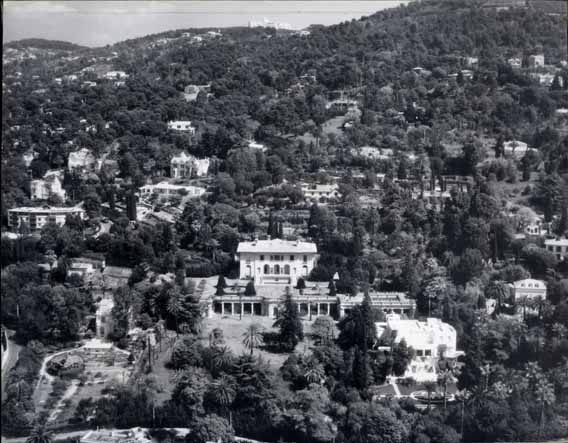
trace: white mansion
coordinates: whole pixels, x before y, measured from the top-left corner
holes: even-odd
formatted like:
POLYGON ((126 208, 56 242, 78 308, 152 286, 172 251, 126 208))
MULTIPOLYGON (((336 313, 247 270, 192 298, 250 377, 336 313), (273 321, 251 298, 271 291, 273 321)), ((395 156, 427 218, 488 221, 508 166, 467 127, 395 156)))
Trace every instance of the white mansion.
POLYGON ((207 175, 210 164, 210 158, 199 159, 182 151, 182 153, 172 158, 170 162, 171 177, 178 179, 183 178, 202 177, 207 175))
POLYGON ((299 277, 306 279, 317 263, 317 248, 314 243, 295 241, 287 241, 278 239, 270 240, 257 240, 250 242, 240 242, 237 251, 237 259, 240 263, 240 279, 253 279, 255 284, 259 285, 270 284, 282 284, 295 286, 299 277))

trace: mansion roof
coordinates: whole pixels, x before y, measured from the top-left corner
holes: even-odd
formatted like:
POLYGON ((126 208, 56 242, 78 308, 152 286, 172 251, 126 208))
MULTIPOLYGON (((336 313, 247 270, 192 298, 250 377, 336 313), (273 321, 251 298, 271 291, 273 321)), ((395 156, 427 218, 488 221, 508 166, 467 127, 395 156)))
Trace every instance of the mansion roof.
POLYGON ((273 239, 269 240, 257 240, 250 242, 240 242, 236 253, 299 253, 316 254, 317 250, 316 243, 296 241, 289 241, 278 239, 273 239))

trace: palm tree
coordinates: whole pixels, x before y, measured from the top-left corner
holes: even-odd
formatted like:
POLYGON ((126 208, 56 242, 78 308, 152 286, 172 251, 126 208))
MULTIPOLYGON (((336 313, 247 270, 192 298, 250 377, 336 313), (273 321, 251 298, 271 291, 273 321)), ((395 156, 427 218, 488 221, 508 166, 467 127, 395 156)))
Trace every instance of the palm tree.
POLYGON ((456 379, 454 372, 450 369, 446 369, 439 372, 437 381, 439 386, 443 387, 444 403, 444 411, 448 410, 447 409, 447 390, 448 384, 455 383, 456 379))
POLYGON ((315 358, 310 356, 306 361, 304 372, 304 376, 309 384, 314 383, 318 384, 322 384, 325 380, 325 371, 322 364, 318 362, 315 358))
POLYGON ((52 431, 47 429, 45 423, 36 425, 32 431, 30 435, 26 440, 26 443, 53 443, 53 436, 52 431))
POLYGON ((174 317, 175 322, 176 336, 179 332, 178 323, 178 318, 183 309, 183 306, 181 294, 177 291, 173 290, 169 292, 169 297, 167 305, 167 313, 174 317))
POLYGON ((236 394, 236 384, 233 377, 223 374, 221 377, 212 383, 212 397, 214 402, 223 410, 228 410, 229 425, 232 423, 232 415, 230 410, 230 406, 234 401, 236 394))
POLYGON ((250 350, 250 354, 252 357, 254 348, 259 346, 263 344, 262 330, 261 326, 255 323, 248 326, 246 330, 243 334, 243 338, 242 342, 246 348, 250 350))
POLYGON ((462 441, 463 439, 463 429, 464 425, 465 409, 465 405, 467 400, 471 397, 471 393, 469 390, 465 389, 456 393, 456 399, 462 403, 461 417, 460 422, 460 434, 462 437, 462 441))
POLYGON ((432 393, 436 392, 436 383, 431 381, 428 381, 423 383, 424 389, 426 390, 428 397, 428 401, 427 405, 429 411, 431 408, 431 397, 432 393))
POLYGON ((221 346, 223 347, 215 348, 211 357, 211 369, 221 370, 230 366, 232 362, 234 357, 232 352, 229 347, 225 346, 221 346))

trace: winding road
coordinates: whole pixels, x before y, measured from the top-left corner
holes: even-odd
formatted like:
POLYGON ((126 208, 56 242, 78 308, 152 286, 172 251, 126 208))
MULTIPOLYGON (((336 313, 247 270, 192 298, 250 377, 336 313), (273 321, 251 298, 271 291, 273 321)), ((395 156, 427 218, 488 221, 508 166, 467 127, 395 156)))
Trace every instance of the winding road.
POLYGON ((7 381, 10 370, 16 365, 21 347, 14 342, 9 338, 9 332, 11 336, 12 331, 4 329, 4 333, 6 338, 7 345, 7 349, 3 353, 2 357, 1 376, 1 398, 3 402, 5 398, 5 385, 7 381))

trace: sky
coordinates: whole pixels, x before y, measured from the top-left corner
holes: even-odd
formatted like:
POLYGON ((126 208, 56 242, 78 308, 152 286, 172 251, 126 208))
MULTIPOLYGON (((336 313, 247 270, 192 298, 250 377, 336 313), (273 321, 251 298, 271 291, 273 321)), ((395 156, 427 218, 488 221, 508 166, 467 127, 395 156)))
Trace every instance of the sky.
POLYGON ((382 9, 394 7, 409 0, 345 0, 327 1, 313 0, 301 1, 291 0, 269 1, 223 1, 187 1, 151 0, 145 1, 20 1, 4 1, 3 14, 3 37, 5 42, 27 38, 40 38, 66 41, 92 47, 115 43, 126 39, 139 37, 168 30, 205 27, 247 26, 250 20, 261 21, 265 18, 278 22, 290 23, 295 29, 301 29, 313 24, 329 25, 371 14, 382 9))

